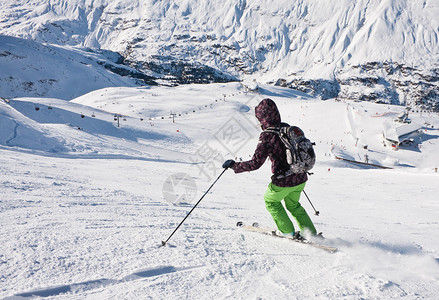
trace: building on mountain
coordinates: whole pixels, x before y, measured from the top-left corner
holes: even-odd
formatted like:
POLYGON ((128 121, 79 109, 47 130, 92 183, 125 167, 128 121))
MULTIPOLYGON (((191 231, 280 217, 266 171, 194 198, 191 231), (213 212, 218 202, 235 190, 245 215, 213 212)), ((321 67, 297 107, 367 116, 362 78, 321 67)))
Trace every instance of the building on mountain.
POLYGON ((394 150, 398 150, 402 144, 409 144, 413 143, 415 137, 419 136, 422 132, 422 125, 413 122, 409 123, 404 123, 400 124, 388 122, 383 123, 383 143, 385 147, 390 147, 394 150))

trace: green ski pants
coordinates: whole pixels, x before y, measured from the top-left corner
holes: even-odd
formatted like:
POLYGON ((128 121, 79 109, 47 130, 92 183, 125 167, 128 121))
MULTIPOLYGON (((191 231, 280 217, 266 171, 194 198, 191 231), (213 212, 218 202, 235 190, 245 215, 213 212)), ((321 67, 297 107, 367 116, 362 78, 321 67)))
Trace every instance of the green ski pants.
POLYGON ((310 218, 305 210, 299 202, 300 196, 305 186, 305 183, 292 187, 279 187, 271 183, 270 183, 265 193, 264 198, 267 210, 269 211, 279 230, 283 233, 291 233, 295 232, 294 226, 281 202, 284 199, 286 209, 290 212, 297 222, 302 234, 306 228, 313 234, 316 234, 316 230, 310 218))

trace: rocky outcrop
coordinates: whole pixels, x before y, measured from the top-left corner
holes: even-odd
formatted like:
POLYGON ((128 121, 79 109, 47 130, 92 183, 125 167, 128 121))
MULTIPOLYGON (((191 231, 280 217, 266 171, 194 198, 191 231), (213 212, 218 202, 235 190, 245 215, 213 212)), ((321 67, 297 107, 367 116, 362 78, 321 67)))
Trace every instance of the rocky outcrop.
POLYGON ((180 59, 167 56, 156 56, 151 57, 148 61, 142 62, 135 62, 127 60, 125 63, 144 73, 151 72, 155 75, 155 80, 159 80, 162 82, 173 85, 178 84, 188 84, 195 83, 202 84, 220 82, 226 82, 239 81, 236 77, 231 76, 211 67, 198 63, 191 63, 180 59))
POLYGON ((280 86, 296 89, 314 96, 319 97, 324 100, 331 98, 337 98, 399 105, 403 105, 409 107, 435 111, 439 111, 439 69, 435 68, 430 70, 420 70, 414 67, 405 66, 404 64, 384 62, 372 62, 354 66, 349 69, 339 70, 335 80, 319 79, 312 80, 300 78, 287 80, 285 79, 278 79, 274 84, 280 86))

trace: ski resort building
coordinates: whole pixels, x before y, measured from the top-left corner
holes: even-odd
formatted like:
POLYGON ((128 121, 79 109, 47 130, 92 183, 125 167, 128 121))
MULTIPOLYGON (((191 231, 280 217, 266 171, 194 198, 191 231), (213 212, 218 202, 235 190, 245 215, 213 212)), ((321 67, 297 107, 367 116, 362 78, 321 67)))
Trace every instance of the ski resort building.
POLYGON ((408 144, 413 142, 413 138, 417 136, 421 133, 422 125, 413 122, 409 123, 397 124, 398 123, 385 122, 383 125, 383 142, 384 146, 390 147, 394 150, 398 150, 401 144, 407 143, 408 144))

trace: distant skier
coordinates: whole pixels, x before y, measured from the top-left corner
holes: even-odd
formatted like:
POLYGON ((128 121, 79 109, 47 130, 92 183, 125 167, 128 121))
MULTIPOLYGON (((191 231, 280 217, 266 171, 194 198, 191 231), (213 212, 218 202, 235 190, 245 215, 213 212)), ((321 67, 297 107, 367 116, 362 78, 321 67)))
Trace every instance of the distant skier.
POLYGON ((243 162, 236 162, 233 160, 224 161, 223 168, 231 168, 237 173, 256 170, 260 168, 269 156, 272 163, 272 180, 265 193, 264 198, 267 210, 269 211, 279 230, 285 235, 291 235, 301 239, 300 233, 296 232, 293 224, 280 201, 284 200, 286 209, 290 212, 296 220, 302 234, 308 230, 312 235, 316 235, 316 230, 312 221, 305 210, 299 202, 300 196, 305 186, 308 177, 306 173, 294 174, 288 176, 284 176, 285 172, 289 169, 286 156, 286 149, 284 144, 277 133, 270 131, 264 131, 268 128, 278 128, 289 125, 281 122, 280 114, 274 101, 270 99, 264 99, 255 107, 255 114, 260 123, 262 130, 265 130, 260 134, 258 144, 254 154, 251 160, 243 162))

